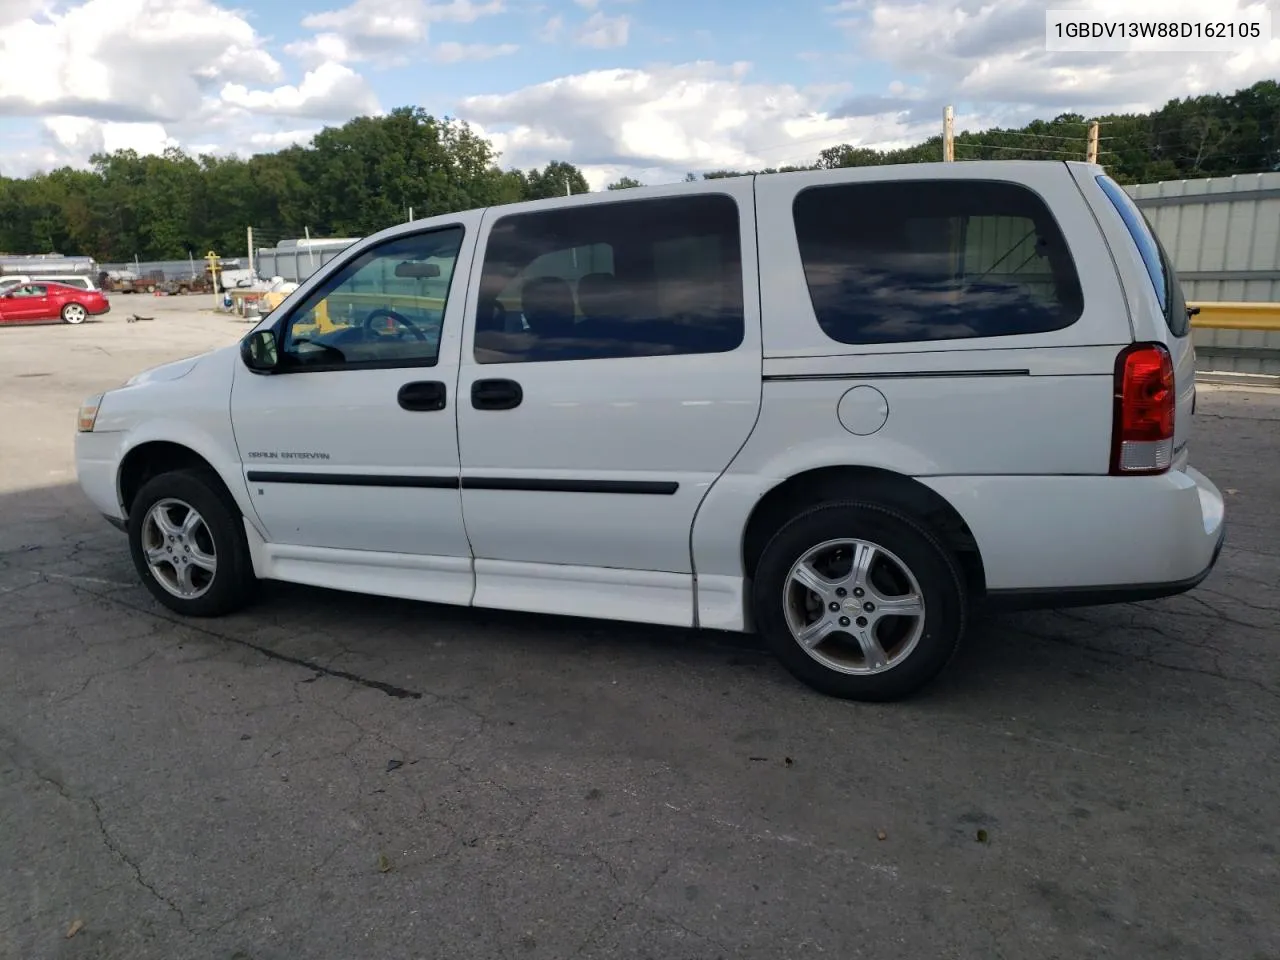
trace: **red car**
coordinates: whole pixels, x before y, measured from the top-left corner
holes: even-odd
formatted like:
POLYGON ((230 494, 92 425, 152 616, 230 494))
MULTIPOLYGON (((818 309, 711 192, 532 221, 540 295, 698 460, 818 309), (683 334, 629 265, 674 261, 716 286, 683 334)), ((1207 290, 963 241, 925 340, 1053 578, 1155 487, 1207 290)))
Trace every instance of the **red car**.
POLYGON ((32 282, 6 290, 0 297, 0 324, 49 322, 59 320, 72 324, 82 323, 87 317, 105 314, 110 308, 108 300, 100 291, 83 289, 53 282, 32 282))

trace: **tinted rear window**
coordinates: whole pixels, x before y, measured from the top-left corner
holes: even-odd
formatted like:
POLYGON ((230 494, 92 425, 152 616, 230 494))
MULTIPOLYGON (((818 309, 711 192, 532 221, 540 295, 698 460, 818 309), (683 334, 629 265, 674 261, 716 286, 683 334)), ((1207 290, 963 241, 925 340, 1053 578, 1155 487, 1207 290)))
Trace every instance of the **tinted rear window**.
POLYGON ((1176 275, 1173 270, 1171 261, 1146 217, 1127 192, 1108 176, 1101 175, 1096 178, 1100 187, 1112 202, 1125 225, 1141 256, 1170 331, 1176 336, 1185 336, 1189 328, 1189 319, 1176 275))
POLYGON ((910 181, 846 184, 808 188, 796 197, 793 213, 804 271, 818 323, 829 337, 848 345, 1027 335, 1063 329, 1079 319, 1084 305, 1077 271, 1061 231, 1044 202, 1034 192, 1015 184, 995 181, 910 181))
POLYGON ((494 224, 484 255, 473 343, 478 364, 671 356, 732 351, 744 341, 745 323, 739 214, 736 200, 724 194, 607 202, 505 215, 494 224))

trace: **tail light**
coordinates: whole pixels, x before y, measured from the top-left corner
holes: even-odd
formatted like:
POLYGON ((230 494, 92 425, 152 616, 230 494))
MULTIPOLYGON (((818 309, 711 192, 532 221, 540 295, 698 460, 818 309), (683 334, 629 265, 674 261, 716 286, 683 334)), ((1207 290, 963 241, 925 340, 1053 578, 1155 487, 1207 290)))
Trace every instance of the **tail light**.
POLYGON ((1112 452, 1110 468, 1111 475, 1139 475, 1163 473, 1171 467, 1173 457, 1176 404, 1176 392, 1172 359, 1167 349, 1159 343, 1138 343, 1128 347, 1117 356, 1115 372, 1112 452))

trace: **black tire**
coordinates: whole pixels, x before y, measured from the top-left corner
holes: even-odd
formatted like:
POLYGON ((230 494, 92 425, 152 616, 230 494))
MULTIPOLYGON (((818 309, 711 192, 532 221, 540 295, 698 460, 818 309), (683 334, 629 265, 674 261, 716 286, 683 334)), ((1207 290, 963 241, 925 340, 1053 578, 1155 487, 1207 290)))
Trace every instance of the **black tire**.
POLYGON ((155 599, 178 614, 195 617, 218 617, 241 609, 253 599, 257 587, 240 512, 217 478, 202 470, 178 470, 157 475, 146 482, 136 495, 129 511, 128 531, 130 550, 136 570, 155 599), (151 508, 164 499, 173 499, 189 505, 204 519, 204 527, 214 547, 215 570, 199 596, 187 598, 177 596, 166 589, 151 570, 144 547, 144 528, 151 508))
MULTIPOLYGON (((757 629, 781 662, 795 677, 819 692, 840 698, 867 701, 889 701, 905 698, 930 683, 957 652, 967 622, 968 598, 958 565, 942 543, 916 519, 895 509, 874 503, 846 501, 821 504, 802 512, 779 529, 763 550, 752 585, 752 604, 757 629), (894 554, 914 576, 923 598, 925 616, 920 638, 900 662, 878 673, 845 673, 821 662, 803 648, 788 624, 784 590, 794 565, 812 548, 839 539, 867 541, 894 554)), ((831 642, 840 643, 846 639, 835 633, 831 642)))

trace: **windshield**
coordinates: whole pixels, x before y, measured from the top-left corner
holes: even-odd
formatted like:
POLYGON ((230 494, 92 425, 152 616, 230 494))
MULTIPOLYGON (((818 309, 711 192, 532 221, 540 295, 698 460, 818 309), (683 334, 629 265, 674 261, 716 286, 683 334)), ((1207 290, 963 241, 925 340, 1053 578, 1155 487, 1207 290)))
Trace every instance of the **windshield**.
POLYGON ((1189 319, 1177 276, 1173 268, 1172 263, 1158 237, 1143 213, 1126 191, 1110 177, 1104 175, 1096 177, 1098 184, 1116 208, 1140 254, 1171 333, 1178 337, 1186 336, 1189 328, 1189 319))

